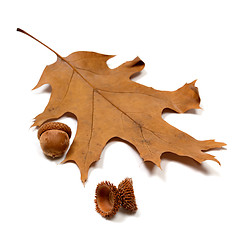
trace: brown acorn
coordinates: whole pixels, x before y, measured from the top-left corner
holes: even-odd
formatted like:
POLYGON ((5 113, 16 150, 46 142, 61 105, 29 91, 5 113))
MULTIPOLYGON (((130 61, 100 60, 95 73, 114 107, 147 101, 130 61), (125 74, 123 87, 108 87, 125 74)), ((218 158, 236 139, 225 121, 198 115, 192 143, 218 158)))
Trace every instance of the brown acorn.
POLYGON ((61 157, 66 151, 69 145, 69 140, 71 136, 71 131, 70 127, 63 123, 59 122, 47 122, 40 127, 38 131, 38 136, 40 143, 40 145, 45 155, 46 155, 52 158, 59 157, 61 157))
POLYGON ((96 211, 102 215, 103 217, 110 218, 114 216, 119 209, 120 205, 120 198, 118 190, 114 185, 107 181, 106 181, 98 184, 96 189, 95 196, 96 211))
POLYGON ((118 188, 120 196, 121 203, 122 207, 132 212, 136 212, 138 208, 137 208, 134 191, 133 189, 133 185, 132 180, 131 178, 125 178, 118 186, 118 188))

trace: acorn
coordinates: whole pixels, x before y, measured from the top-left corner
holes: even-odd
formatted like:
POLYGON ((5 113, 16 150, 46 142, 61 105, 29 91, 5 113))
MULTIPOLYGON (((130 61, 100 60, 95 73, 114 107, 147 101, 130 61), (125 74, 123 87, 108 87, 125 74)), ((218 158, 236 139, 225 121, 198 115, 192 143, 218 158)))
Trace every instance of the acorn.
POLYGON ((55 158, 60 157, 65 153, 68 148, 69 144, 69 140, 71 136, 71 131, 70 127, 63 123, 59 122, 47 122, 40 127, 38 131, 38 138, 40 141, 40 145, 42 149, 44 154, 52 158, 55 158))
POLYGON ((95 199, 96 211, 101 214, 101 216, 105 217, 106 218, 110 218, 114 216, 117 212, 119 210, 120 204, 120 198, 118 190, 113 184, 108 181, 106 181, 99 183, 97 186, 95 194, 95 199))
POLYGON ((118 189, 120 196, 121 204, 123 208, 127 209, 127 210, 132 212, 136 212, 138 208, 136 203, 132 180, 131 178, 126 178, 118 185, 118 189))

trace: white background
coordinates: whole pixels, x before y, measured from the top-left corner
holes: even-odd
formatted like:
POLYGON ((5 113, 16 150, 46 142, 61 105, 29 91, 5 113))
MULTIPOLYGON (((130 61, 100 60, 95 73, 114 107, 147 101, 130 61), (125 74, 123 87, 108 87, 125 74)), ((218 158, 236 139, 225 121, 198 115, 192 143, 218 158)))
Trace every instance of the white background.
MULTIPOLYGON (((0 239, 4 240, 23 239, 27 240, 80 239, 136 239, 140 238, 171 240, 179 239, 190 240, 200 240, 224 239, 239 240, 240 202, 239 192, 240 174, 239 143, 239 93, 240 69, 240 2, 231 0, 170 1, 103 1, 75 1, 71 0, 65 1, 9 1, 1 1, 0 8, 1 36, 0 40, 1 82, 0 103, 1 107, 0 206, 0 239), (106 54, 117 54, 109 63, 110 68, 139 56, 146 64, 145 70, 133 81, 162 90, 174 90, 189 82, 198 79, 196 84, 200 93, 202 110, 192 111, 185 114, 165 113, 163 117, 169 123, 200 140, 214 139, 228 143, 225 149, 211 152, 221 163, 221 167, 215 162, 207 161, 200 165, 186 159, 173 156, 165 156, 161 164, 162 170, 151 164, 144 163, 135 150, 125 143, 112 141, 105 147, 100 160, 90 169, 88 180, 84 186, 80 180, 80 173, 76 165, 69 163, 63 165, 59 164, 62 159, 52 162, 42 154, 35 129, 30 128, 34 117, 43 111, 49 99, 50 93, 48 85, 37 90, 31 91, 38 81, 45 66, 56 61, 56 56, 37 42, 16 31, 17 26, 24 29, 51 47, 61 55, 66 56, 75 51, 94 51, 106 54), (132 177, 139 211, 132 215, 120 210, 112 220, 103 219, 95 210, 94 199, 96 185, 105 179, 116 185, 126 177, 132 177)), ((76 120, 69 117, 59 119, 71 127, 75 135, 77 125, 76 120)))

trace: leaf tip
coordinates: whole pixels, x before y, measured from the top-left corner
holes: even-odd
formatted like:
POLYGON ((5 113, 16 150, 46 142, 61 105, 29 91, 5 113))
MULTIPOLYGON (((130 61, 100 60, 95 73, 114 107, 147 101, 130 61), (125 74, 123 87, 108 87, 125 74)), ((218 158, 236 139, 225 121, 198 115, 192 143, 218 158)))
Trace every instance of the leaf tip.
POLYGON ((66 157, 64 160, 60 162, 60 164, 64 164, 70 161, 70 159, 69 161, 66 157))
POLYGON ((162 171, 163 170, 161 165, 161 161, 158 165, 159 169, 162 171))
POLYGON ((132 67, 140 67, 144 68, 145 64, 138 56, 133 60, 134 65, 133 63, 132 67))
POLYGON ((196 80, 192 81, 192 84, 195 85, 195 84, 198 80, 199 79, 194 79, 196 80))
POLYGON ((30 128, 35 127, 37 127, 37 125, 35 121, 30 127, 30 128))
POLYGON ((210 160, 212 160, 219 164, 220 167, 221 165, 221 163, 214 157, 214 158, 210 160))
POLYGON ((85 187, 87 179, 86 181, 86 179, 82 179, 81 177, 81 180, 83 184, 84 188, 85 187))
POLYGON ((81 178, 80 178, 83 185, 85 187, 87 181, 87 177, 85 176, 81 173, 81 178))

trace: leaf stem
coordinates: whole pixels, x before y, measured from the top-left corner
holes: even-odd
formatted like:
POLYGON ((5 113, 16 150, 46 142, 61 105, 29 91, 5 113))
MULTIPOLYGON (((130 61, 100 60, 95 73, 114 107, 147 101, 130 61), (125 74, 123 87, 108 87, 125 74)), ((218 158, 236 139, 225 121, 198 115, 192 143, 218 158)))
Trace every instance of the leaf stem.
POLYGON ((54 53, 60 58, 62 59, 64 58, 51 48, 39 40, 28 33, 20 28, 17 28, 17 32, 18 31, 32 38, 36 41, 38 42, 47 48, 54 53))
POLYGON ((70 62, 65 59, 59 54, 51 48, 39 40, 28 33, 20 28, 17 28, 17 32, 18 31, 30 37, 44 46, 54 53, 58 57, 69 65, 75 72, 81 76, 83 80, 89 84, 94 90, 96 88, 80 73, 70 62))

